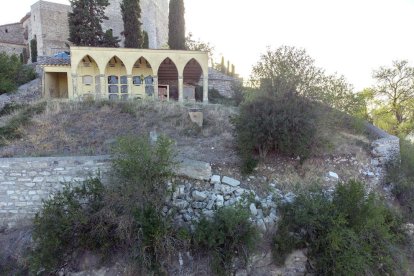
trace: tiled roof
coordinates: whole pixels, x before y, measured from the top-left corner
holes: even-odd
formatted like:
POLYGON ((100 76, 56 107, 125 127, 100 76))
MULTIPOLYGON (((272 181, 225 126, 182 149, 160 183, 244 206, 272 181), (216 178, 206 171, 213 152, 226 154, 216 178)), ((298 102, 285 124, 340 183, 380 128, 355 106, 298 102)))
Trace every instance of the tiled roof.
POLYGON ((46 57, 40 57, 38 63, 40 65, 51 65, 62 66, 71 65, 70 59, 60 58, 52 57, 48 57, 48 56, 46 57))

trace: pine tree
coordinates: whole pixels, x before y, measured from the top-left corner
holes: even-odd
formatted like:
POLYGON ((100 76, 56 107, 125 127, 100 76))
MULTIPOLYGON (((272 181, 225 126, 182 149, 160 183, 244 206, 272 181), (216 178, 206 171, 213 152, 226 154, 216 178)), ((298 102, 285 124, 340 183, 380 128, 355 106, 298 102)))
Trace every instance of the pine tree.
POLYGON ((140 4, 139 0, 123 0, 120 6, 121 8, 122 16, 124 24, 124 32, 123 32, 125 39, 125 48, 142 48, 144 40, 141 29, 142 24, 140 20, 141 16, 141 11, 140 4))
POLYGON ((186 50, 185 41, 185 25, 184 12, 185 14, 184 1, 182 0, 170 0, 169 7, 169 33, 168 44, 170 47, 170 49, 179 50, 186 50))
MULTIPOLYGON (((109 39, 105 37, 105 33, 102 29, 102 22, 106 19, 108 19, 105 14, 105 9, 109 4, 108 0, 69 0, 73 11, 69 13, 69 41, 78 46, 106 46, 105 40, 109 39)), ((116 36, 111 38, 117 40, 116 36)))

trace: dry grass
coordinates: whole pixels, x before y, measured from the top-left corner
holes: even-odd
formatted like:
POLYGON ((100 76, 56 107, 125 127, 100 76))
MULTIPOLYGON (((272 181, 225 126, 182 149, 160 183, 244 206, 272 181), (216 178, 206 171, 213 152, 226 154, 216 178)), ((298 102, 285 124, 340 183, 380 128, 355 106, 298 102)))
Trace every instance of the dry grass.
POLYGON ((200 128, 190 121, 188 110, 193 105, 185 106, 172 102, 139 101, 133 102, 64 102, 52 101, 47 103, 46 111, 32 118, 32 124, 22 129, 23 139, 14 141, 0 150, 0 156, 39 156, 62 155, 97 155, 110 153, 111 147, 118 136, 147 134, 151 131, 155 131, 159 134, 165 134, 176 140, 179 153, 188 157, 213 162, 217 160, 215 151, 225 151, 232 143, 232 128, 229 118, 235 113, 234 109, 215 105, 205 105, 203 109, 205 119, 203 128, 200 128))

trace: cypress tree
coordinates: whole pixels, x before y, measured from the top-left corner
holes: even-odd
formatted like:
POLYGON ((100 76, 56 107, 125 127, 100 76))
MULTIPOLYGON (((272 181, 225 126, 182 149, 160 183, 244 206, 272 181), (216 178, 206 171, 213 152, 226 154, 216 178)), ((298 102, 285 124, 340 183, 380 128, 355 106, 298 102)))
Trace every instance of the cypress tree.
POLYGON ((185 14, 184 1, 182 0, 170 0, 169 7, 169 33, 168 44, 170 49, 179 50, 186 50, 185 39, 185 25, 184 12, 185 14))
POLYGON ((31 61, 34 62, 32 63, 37 62, 37 58, 38 54, 37 49, 37 40, 38 39, 34 38, 30 41, 31 57, 31 61))
POLYGON ((145 31, 143 31, 143 43, 142 48, 144 49, 148 49, 149 47, 149 37, 147 32, 145 31))
POLYGON ((120 6, 121 8, 122 16, 124 24, 124 32, 123 32, 125 39, 125 48, 142 48, 144 40, 141 29, 142 24, 140 20, 141 16, 141 10, 139 0, 123 0, 120 6))
POLYGON ((105 9, 109 4, 108 0, 69 0, 73 11, 69 13, 69 41, 78 46, 106 46, 106 42, 109 38, 105 38, 105 33, 102 29, 102 22, 106 19, 108 19, 105 14, 105 9))
POLYGON ((220 67, 220 69, 221 73, 225 74, 226 73, 226 69, 225 65, 224 56, 222 56, 220 67))

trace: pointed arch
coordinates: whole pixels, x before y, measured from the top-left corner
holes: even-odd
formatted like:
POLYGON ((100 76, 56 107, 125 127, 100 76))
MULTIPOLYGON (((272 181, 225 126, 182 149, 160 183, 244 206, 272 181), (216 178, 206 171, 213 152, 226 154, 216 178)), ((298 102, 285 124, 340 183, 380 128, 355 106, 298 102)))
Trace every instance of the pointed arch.
POLYGON ((158 77, 158 83, 160 87, 164 86, 168 87, 169 93, 169 97, 170 99, 179 100, 179 81, 178 79, 179 75, 177 67, 173 60, 171 58, 167 57, 161 63, 158 69, 157 75, 158 77))
POLYGON ((101 88, 100 87, 100 70, 98 64, 93 57, 89 55, 85 55, 78 63, 77 68, 77 74, 78 76, 77 81, 78 95, 82 97, 89 96, 93 98, 95 94, 100 93, 101 88))
POLYGON ((106 91, 108 94, 109 99, 115 100, 118 99, 127 99, 129 94, 128 81, 127 71, 124 63, 119 57, 115 55, 108 60, 105 68, 106 84, 106 91))
POLYGON ((184 94, 184 99, 192 100, 203 101, 203 83, 202 79, 203 75, 203 70, 199 62, 195 58, 191 58, 184 67, 183 72, 184 94))
POLYGON ((154 80, 154 74, 153 69, 149 61, 143 56, 140 56, 134 63, 132 70, 132 85, 131 92, 134 98, 144 98, 147 96, 153 96, 154 92, 154 86, 153 88, 154 80))

